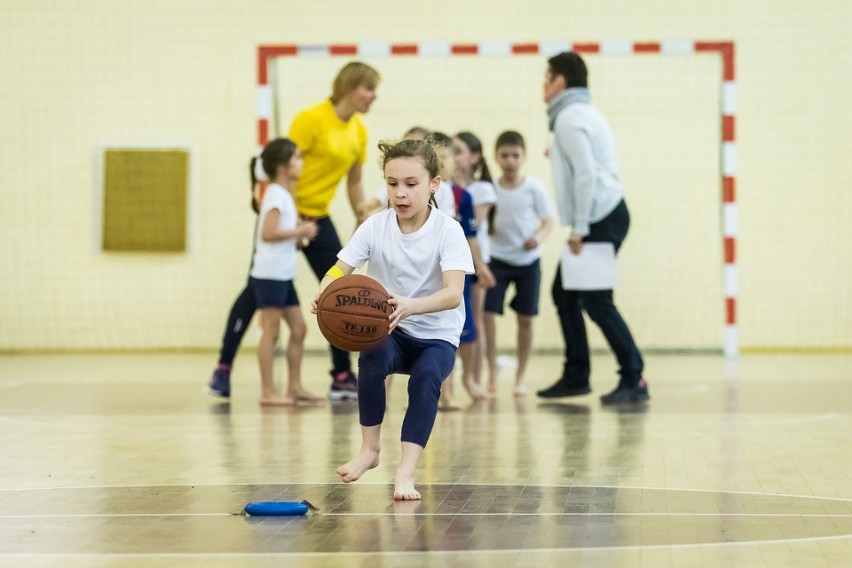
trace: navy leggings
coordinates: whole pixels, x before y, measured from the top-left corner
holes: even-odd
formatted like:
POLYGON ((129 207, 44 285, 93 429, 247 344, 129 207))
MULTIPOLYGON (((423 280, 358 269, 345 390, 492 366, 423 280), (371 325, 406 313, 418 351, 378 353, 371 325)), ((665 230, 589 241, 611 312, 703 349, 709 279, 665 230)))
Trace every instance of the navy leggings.
POLYGON ((413 443, 425 448, 435 422, 442 383, 452 370, 455 361, 456 347, 444 340, 415 338, 397 328, 377 348, 361 353, 359 360, 358 402, 361 425, 369 427, 382 424, 386 405, 385 378, 394 373, 410 374, 408 389, 409 401, 402 426, 401 441, 413 443))
POLYGON ((219 362, 223 364, 232 365, 243 336, 250 323, 257 308, 255 296, 252 290, 247 285, 237 298, 231 308, 222 341, 219 358, 219 362))
MULTIPOLYGON (((232 364, 244 334, 252 318, 257 306, 252 290, 246 287, 237 298, 232 306, 222 341, 219 363, 232 364)), ((322 279, 327 271, 336 263, 338 254, 342 247, 338 235, 329 216, 314 219, 319 229, 316 237, 308 246, 302 249, 311 268, 318 280, 322 279)), ((332 361, 332 373, 337 373, 351 370, 350 353, 330 346, 332 361)))

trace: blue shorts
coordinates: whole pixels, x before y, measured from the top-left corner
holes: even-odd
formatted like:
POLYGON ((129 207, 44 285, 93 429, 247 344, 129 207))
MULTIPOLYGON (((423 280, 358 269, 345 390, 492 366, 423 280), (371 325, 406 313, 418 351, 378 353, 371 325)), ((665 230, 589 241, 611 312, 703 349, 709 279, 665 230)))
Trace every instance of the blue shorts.
POLYGON ((471 289, 475 276, 470 274, 466 274, 463 291, 463 299, 465 314, 465 319, 460 337, 460 343, 471 343, 475 341, 477 337, 476 327, 472 307, 471 289))
POLYGON ((250 276, 248 285, 255 297, 257 308, 284 308, 299 305, 299 301, 295 287, 292 280, 285 281, 266 279, 257 279, 250 276))
POLYGON ((527 266, 515 266, 493 258, 489 264, 497 284, 486 291, 484 306, 485 311, 502 315, 505 298, 508 287, 511 283, 515 283, 516 293, 509 305, 518 315, 533 316, 538 315, 539 296, 541 280, 540 258, 527 266))

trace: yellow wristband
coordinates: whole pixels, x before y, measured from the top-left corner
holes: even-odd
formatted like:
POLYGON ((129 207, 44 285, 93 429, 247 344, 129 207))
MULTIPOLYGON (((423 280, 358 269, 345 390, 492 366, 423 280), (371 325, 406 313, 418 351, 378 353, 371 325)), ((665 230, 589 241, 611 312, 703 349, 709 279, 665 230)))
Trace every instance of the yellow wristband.
POLYGON ((335 280, 345 275, 344 274, 341 268, 336 265, 334 265, 327 271, 325 275, 330 277, 335 280))

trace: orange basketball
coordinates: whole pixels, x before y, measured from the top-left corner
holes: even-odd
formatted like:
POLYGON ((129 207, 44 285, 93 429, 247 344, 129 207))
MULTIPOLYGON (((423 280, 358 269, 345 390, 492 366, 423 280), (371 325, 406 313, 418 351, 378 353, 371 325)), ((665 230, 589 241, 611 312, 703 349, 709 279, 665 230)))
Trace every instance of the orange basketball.
POLYGON ((324 290, 317 303, 317 317, 319 328, 323 335, 333 346, 346 351, 365 351, 377 346, 388 334, 389 318, 392 308, 388 303, 390 296, 381 284, 368 276, 356 274, 350 274, 334 281, 324 290))

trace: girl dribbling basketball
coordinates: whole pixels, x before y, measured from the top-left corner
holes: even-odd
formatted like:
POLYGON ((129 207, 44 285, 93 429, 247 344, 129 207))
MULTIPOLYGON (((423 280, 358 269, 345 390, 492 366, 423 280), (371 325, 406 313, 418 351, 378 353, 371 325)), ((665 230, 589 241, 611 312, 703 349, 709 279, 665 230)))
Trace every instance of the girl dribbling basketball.
MULTIPOLYGON (((368 275, 382 284, 391 295, 390 335, 378 347, 361 353, 359 364, 358 398, 362 440, 361 449, 354 458, 336 470, 344 482, 351 482, 379 464, 381 426, 385 411, 385 376, 394 373, 409 373, 409 403, 402 426, 401 441, 402 455, 395 479, 394 500, 414 500, 422 498, 413 485, 416 466, 429 438, 436 417, 442 381, 452 369, 464 319, 462 296, 465 275, 474 269, 470 250, 460 225, 450 217, 437 212, 433 197, 440 184, 439 160, 432 146, 427 141, 406 140, 396 143, 380 142, 381 159, 391 208, 367 219, 357 230, 350 241, 338 254, 338 261, 320 282, 320 294, 333 281, 369 261, 368 275)), ((311 310, 316 313, 316 297, 311 310)))

